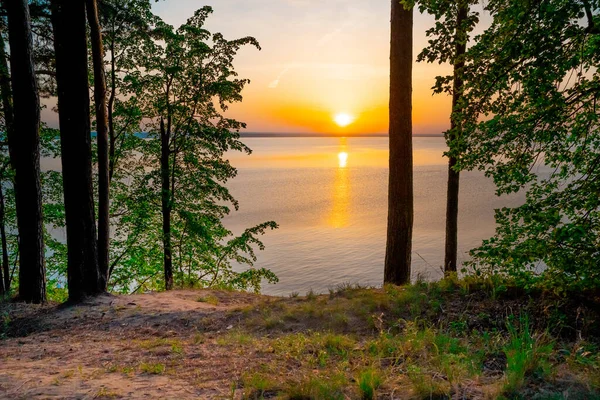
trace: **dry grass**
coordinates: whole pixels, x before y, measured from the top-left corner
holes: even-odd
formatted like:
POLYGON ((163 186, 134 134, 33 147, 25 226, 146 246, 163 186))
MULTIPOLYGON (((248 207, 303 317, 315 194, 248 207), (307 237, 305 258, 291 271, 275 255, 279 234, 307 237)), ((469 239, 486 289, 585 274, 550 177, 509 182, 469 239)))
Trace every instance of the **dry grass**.
POLYGON ((400 288, 371 289, 345 286, 325 294, 277 298, 232 292, 184 291, 120 297, 106 296, 73 308, 3 304, 4 327, 1 345, 0 398, 178 398, 385 399, 466 398, 470 399, 519 398, 597 398, 600 385, 600 360, 598 356, 597 315, 579 305, 575 330, 570 329, 569 310, 539 307, 549 301, 520 295, 498 300, 483 288, 455 281, 446 281, 436 284, 421 284, 400 288), (522 319, 506 319, 516 311, 530 316, 525 327, 522 319), (559 311, 564 318, 563 327, 553 325, 559 311))

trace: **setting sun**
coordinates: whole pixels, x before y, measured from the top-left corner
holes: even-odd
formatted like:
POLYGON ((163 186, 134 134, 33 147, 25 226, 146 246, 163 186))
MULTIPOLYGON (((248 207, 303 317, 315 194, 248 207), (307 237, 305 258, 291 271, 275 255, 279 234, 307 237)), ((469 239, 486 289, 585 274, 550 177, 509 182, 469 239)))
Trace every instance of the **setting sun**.
POLYGON ((349 125, 353 122, 354 122, 354 117, 346 113, 339 113, 334 116, 334 120, 337 125, 341 127, 345 127, 349 125))

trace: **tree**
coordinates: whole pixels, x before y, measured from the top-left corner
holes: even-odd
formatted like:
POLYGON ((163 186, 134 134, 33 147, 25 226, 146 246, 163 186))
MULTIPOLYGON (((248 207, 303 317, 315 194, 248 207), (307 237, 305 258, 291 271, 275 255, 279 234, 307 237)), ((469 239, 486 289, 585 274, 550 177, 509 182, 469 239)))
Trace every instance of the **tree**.
POLYGON ((248 80, 236 78, 232 60, 240 47, 248 44, 259 47, 255 39, 250 37, 228 41, 220 33, 212 34, 204 28, 204 22, 213 9, 205 6, 177 30, 159 21, 152 34, 154 39, 142 44, 143 51, 138 51, 138 67, 125 78, 136 89, 135 96, 141 103, 141 112, 146 122, 143 130, 148 133, 149 140, 145 141, 142 161, 151 172, 138 177, 131 187, 137 188, 135 205, 130 216, 144 214, 144 223, 151 225, 142 234, 148 236, 155 232, 151 227, 160 220, 160 235, 155 234, 145 241, 146 249, 136 257, 152 260, 142 254, 148 251, 155 255, 154 239, 161 238, 164 284, 167 290, 172 289, 177 275, 183 283, 211 286, 221 284, 239 288, 259 288, 262 277, 273 282, 276 278, 269 270, 253 269, 239 273, 232 271, 230 261, 252 265, 255 258, 251 245, 263 246, 256 236, 276 227, 275 222, 268 222, 246 230, 241 236, 231 238, 232 233, 223 226, 221 220, 229 211, 228 202, 237 208, 237 203, 223 184, 236 175, 236 171, 223 156, 227 150, 251 152, 239 139, 239 132, 245 125, 222 114, 230 103, 242 100, 241 92, 248 80), (160 199, 160 217, 153 216, 155 200, 160 199))
POLYGON ((96 0, 86 0, 86 9, 90 30, 94 77, 94 92, 96 123, 97 141, 98 175, 98 263, 104 290, 106 287, 108 278, 109 262, 110 223, 109 216, 109 148, 107 103, 106 99, 107 93, 104 64, 104 50, 96 0))
POLYGON ((6 203, 3 188, 13 184, 12 168, 10 166, 10 157, 8 149, 8 140, 6 132, 13 126, 13 114, 12 95, 10 81, 10 74, 8 64, 8 58, 5 50, 6 46, 4 36, 7 27, 2 22, 2 30, 0 33, 0 94, 2 98, 3 135, 2 158, 2 171, 0 184, 2 192, 2 196, 0 199, 0 222, 2 249, 2 294, 6 293, 10 291, 11 282, 9 269, 8 250, 6 243, 7 220, 6 215, 6 203))
POLYGON ((425 11, 435 17, 436 21, 435 26, 427 31, 427 36, 432 38, 426 48, 418 55, 417 60, 430 62, 449 63, 453 66, 453 76, 436 76, 436 83, 433 89, 435 93, 449 93, 452 97, 452 110, 450 130, 446 132, 446 139, 449 149, 447 153, 449 160, 447 193, 445 249, 444 272, 448 273, 457 271, 458 225, 458 213, 460 178, 460 173, 457 168, 458 158, 461 151, 462 130, 461 117, 464 107, 463 87, 466 52, 469 35, 478 21, 478 13, 469 13, 470 5, 477 2, 472 0, 451 1, 447 0, 420 0, 419 7, 421 12, 425 11))
POLYGON ((98 264, 98 258, 92 178, 90 120, 85 5, 84 1, 53 0, 51 3, 56 57, 56 80, 57 84, 63 182, 67 237, 67 268, 69 295, 70 301, 80 301, 84 296, 100 294, 105 290, 98 264))
MULTIPOLYGON (((16 205, 20 243, 19 298, 24 301, 38 303, 44 302, 46 298, 43 228, 40 174, 40 146, 39 142, 40 120, 40 105, 36 78, 34 68, 33 48, 29 8, 26 0, 6 2, 9 32, 13 110, 12 123, 8 124, 7 129, 10 148, 11 162, 15 171, 16 205)), ((5 119, 10 110, 5 105, 5 119)))
POLYGON ((488 268, 497 273, 507 273, 526 287, 542 285, 556 289, 596 290, 600 284, 600 253, 598 247, 600 235, 600 146, 598 100, 600 96, 600 15, 599 1, 574 1, 548 0, 541 2, 516 2, 505 0, 493 0, 486 5, 493 18, 492 24, 469 51, 465 91, 468 101, 462 118, 465 131, 465 151, 459 159, 460 168, 479 168, 494 179, 499 194, 526 191, 526 201, 522 206, 497 210, 497 234, 474 251, 475 267, 488 268))
POLYGON ((387 242, 385 259, 384 282, 400 285, 410 282, 413 218, 412 128, 412 46, 413 12, 412 7, 397 0, 392 0, 391 13, 390 95, 389 114, 390 123, 389 132, 390 161, 389 174, 388 212, 387 242))

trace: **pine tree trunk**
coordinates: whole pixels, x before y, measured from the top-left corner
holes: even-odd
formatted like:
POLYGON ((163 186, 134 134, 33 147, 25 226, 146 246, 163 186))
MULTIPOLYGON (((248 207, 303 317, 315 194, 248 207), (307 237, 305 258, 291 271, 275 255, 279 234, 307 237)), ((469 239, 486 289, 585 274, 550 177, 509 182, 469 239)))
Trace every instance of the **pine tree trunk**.
POLYGON ((109 183, 112 182, 115 169, 116 145, 116 135, 114 127, 114 107, 116 96, 116 65, 114 43, 114 36, 111 41, 110 49, 111 55, 111 63, 110 72, 111 78, 110 83, 111 87, 111 91, 108 102, 108 123, 109 145, 109 183))
MULTIPOLYGON (((6 46, 2 32, 0 32, 0 95, 2 99, 2 103, 4 114, 5 126, 7 131, 11 130, 13 126, 13 117, 12 96, 10 82, 10 78, 6 50, 5 52, 6 46)), ((1 207, 2 205, 2 217, 0 223, 0 227, 3 241, 3 245, 2 249, 3 253, 3 263, 2 267, 3 273, 3 286, 6 292, 10 291, 10 276, 8 256, 8 249, 4 245, 6 241, 4 215, 4 199, 2 198, 1 207), (6 258, 6 264, 4 261, 6 258)), ((14 153, 10 143, 8 143, 9 153, 14 153)))
POLYGON ((452 155, 449 158, 447 197, 446 230, 444 270, 446 274, 457 271, 458 233, 458 213, 460 173, 454 169, 457 163, 456 154, 452 151, 456 145, 454 142, 460 138, 460 128, 453 113, 461 113, 460 104, 463 93, 463 82, 464 56, 466 52, 466 37, 467 33, 463 27, 464 23, 468 16, 469 5, 465 0, 458 3, 454 68, 453 93, 452 105, 453 115, 451 118, 451 128, 448 140, 452 155))
POLYGON ((104 287, 98 265, 98 256, 93 194, 91 141, 89 113, 90 109, 88 79, 85 5, 84 0, 52 0, 52 20, 55 38, 56 72, 58 99, 62 168, 66 217, 68 262, 67 267, 69 295, 70 301, 79 301, 88 296, 104 293, 104 287))
MULTIPOLYGON (((0 88, 5 124, 7 132, 13 129, 13 109, 12 92, 10 80, 11 79, 8 64, 8 57, 6 53, 6 44, 1 31, 0 33, 0 88)), ((10 142, 8 142, 9 154, 14 152, 14 151, 10 142)), ((14 169, 11 158, 11 165, 14 169)))
POLYGON ((164 264, 165 290, 171 290, 173 286, 172 248, 171 241, 171 211, 172 207, 171 202, 170 165, 169 161, 170 155, 170 148, 169 144, 170 138, 170 126, 165 128, 164 122, 161 118, 161 180, 162 188, 161 193, 163 225, 163 246, 164 264))
POLYGON ((398 285, 409 283, 411 274, 412 230, 413 224, 413 192, 412 147, 412 49, 413 11, 405 9, 403 5, 397 0, 392 0, 390 73, 389 148, 390 146, 389 165, 388 222, 384 277, 384 282, 398 285))
POLYGON ((32 36, 29 11, 27 0, 13 0, 6 3, 8 16, 12 87, 13 91, 13 116, 12 127, 8 129, 9 140, 12 150, 10 155, 15 172, 15 186, 17 221, 20 240, 19 297, 22 301, 40 303, 46 301, 46 291, 42 210, 40 172, 40 146, 39 141, 40 119, 40 107, 37 82, 34 69, 32 36))
POLYGON ((106 97, 107 93, 104 65, 104 52, 96 0, 86 0, 87 16, 90 29, 94 76, 94 95, 96 110, 97 136, 98 166, 98 258, 99 268, 103 282, 103 288, 106 289, 108 277, 110 229, 109 212, 109 164, 108 141, 108 121, 106 97))
POLYGON ((5 293, 10 291, 10 277, 9 262, 7 240, 5 222, 5 201, 3 189, 0 183, 0 237, 2 253, 2 270, 3 280, 1 284, 2 292, 5 293))

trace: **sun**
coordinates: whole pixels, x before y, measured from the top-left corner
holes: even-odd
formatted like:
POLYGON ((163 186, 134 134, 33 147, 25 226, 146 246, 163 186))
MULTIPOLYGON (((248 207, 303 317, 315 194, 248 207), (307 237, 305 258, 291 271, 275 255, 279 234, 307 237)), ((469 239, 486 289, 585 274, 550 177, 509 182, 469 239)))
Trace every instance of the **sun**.
POLYGON ((351 115, 346 113, 339 113, 334 116, 334 121, 337 125, 341 127, 345 127, 349 125, 353 122, 355 118, 351 115))

